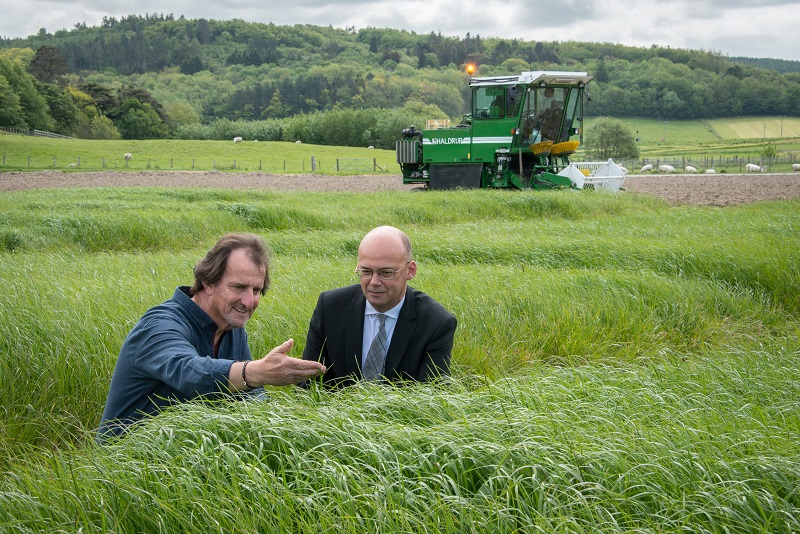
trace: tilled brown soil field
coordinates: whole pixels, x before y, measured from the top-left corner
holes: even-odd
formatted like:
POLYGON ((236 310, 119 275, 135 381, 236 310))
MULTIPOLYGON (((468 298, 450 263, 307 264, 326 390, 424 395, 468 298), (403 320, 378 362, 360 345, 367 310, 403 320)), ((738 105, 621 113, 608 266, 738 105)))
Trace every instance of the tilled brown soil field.
MULTIPOLYGON (((40 188, 131 186, 192 187, 226 188, 253 190, 286 190, 371 192, 382 191, 409 191, 415 186, 403 185, 400 175, 374 175, 336 176, 309 174, 288 175, 264 173, 154 171, 140 172, 82 172, 42 171, 38 172, 0 172, 0 191, 15 191, 40 188)), ((622 194, 643 194, 661 198, 673 205, 699 205, 726 206, 765 200, 800 198, 800 173, 765 174, 630 175, 626 177, 622 194)))

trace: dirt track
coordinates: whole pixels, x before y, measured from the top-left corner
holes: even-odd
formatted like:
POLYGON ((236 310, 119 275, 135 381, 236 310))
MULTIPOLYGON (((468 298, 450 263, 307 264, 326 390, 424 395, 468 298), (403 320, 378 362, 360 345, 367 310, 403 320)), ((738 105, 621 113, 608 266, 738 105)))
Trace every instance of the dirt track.
MULTIPOLYGON (((410 190, 415 186, 403 185, 399 175, 330 176, 309 174, 291 175, 256 173, 154 171, 146 172, 79 172, 43 171, 39 172, 0 172, 0 191, 14 191, 39 188, 121 186, 206 187, 218 188, 365 192, 410 190)), ((651 195, 664 199, 674 205, 682 204, 724 206, 764 200, 800 198, 800 173, 764 174, 630 175, 625 178, 624 192, 651 195)))

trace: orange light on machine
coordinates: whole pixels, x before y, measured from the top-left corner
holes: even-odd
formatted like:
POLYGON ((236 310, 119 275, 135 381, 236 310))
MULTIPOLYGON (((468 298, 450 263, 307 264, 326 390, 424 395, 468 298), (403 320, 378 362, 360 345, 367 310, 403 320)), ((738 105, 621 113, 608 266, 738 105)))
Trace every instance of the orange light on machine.
POLYGON ((466 68, 468 74, 471 76, 473 75, 475 69, 474 65, 470 64, 468 64, 466 68))

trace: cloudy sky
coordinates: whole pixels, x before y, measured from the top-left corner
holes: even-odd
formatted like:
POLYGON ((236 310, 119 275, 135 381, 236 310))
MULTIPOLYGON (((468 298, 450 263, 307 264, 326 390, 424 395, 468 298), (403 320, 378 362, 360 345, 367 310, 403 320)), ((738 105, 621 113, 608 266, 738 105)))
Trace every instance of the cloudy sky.
POLYGON ((222 20, 234 19, 283 25, 306 24, 359 29, 369 27, 402 29, 422 34, 433 32, 462 37, 468 33, 473 36, 515 38, 527 41, 607 42, 648 47, 654 44, 665 47, 708 50, 731 56, 765 57, 800 60, 800 40, 797 36, 800 23, 800 0, 563 0, 547 2, 540 0, 226 0, 140 0, 133 2, 118 0, 0 0, 0 37, 23 37, 37 33, 41 27, 51 33, 60 29, 72 29, 77 22, 97 26, 104 16, 119 18, 131 14, 143 15, 149 13, 222 20))

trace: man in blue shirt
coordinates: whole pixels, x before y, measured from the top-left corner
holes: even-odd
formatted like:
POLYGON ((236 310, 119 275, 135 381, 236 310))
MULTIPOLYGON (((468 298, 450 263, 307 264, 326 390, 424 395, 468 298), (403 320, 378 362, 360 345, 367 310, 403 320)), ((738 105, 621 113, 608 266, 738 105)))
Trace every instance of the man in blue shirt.
POLYGON ((269 262, 266 245, 260 237, 252 234, 229 234, 222 237, 194 268, 194 286, 179 286, 171 299, 148 310, 131 331, 122 346, 112 379, 108 396, 98 433, 99 440, 124 433, 128 426, 148 415, 153 415, 168 405, 198 398, 216 398, 253 390, 267 384, 277 386, 293 384, 325 372, 325 365, 288 356, 294 340, 289 339, 262 358, 254 361, 250 352, 244 327, 269 287, 269 262))

